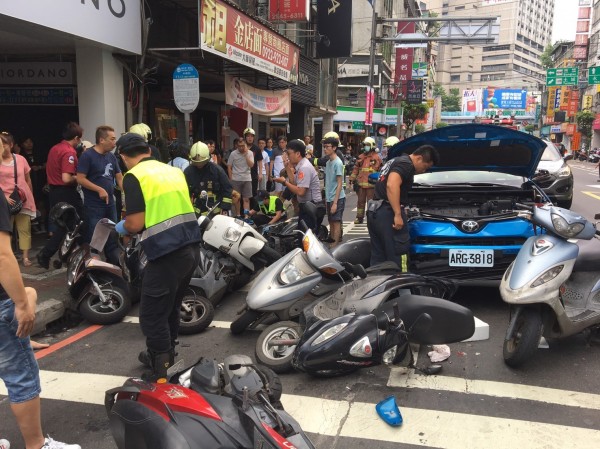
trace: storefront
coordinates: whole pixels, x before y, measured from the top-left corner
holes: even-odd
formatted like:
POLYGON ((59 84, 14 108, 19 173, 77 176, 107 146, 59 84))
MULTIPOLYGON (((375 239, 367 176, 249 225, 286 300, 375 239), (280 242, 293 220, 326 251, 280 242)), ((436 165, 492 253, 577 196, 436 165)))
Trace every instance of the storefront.
POLYGON ((122 55, 141 53, 141 38, 140 1, 116 2, 93 2, 58 0, 50 2, 43 0, 20 0, 2 3, 0 7, 0 26, 5 36, 0 44, 4 60, 0 64, 0 122, 4 130, 10 131, 18 138, 28 136, 32 138, 36 149, 43 151, 43 156, 61 137, 61 131, 67 121, 78 121, 85 130, 85 139, 93 141, 96 127, 103 124, 111 125, 120 133, 126 128, 126 109, 123 65, 117 59, 122 55), (76 19, 66 21, 69 16, 76 19))

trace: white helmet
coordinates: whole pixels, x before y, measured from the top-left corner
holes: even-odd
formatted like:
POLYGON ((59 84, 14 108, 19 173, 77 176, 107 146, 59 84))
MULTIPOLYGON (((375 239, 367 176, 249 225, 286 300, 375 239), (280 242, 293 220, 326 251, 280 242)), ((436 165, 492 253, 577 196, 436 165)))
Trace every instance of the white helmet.
POLYGON ((384 147, 391 147, 396 144, 400 142, 399 138, 395 136, 391 136, 387 138, 384 143, 384 147))
POLYGON ((373 148, 377 145, 376 144, 375 140, 371 137, 367 137, 362 141, 363 145, 370 145, 372 149, 373 148))
POLYGON ((208 146, 204 143, 199 141, 192 145, 190 152, 190 161, 193 163, 197 163, 204 162, 210 159, 210 152, 208 146))
POLYGON ((243 135, 244 136, 248 135, 246 134, 251 134, 251 135, 255 136, 255 130, 249 127, 245 129, 244 128, 243 135))
POLYGON ((139 135, 141 136, 147 141, 151 138, 152 134, 151 128, 147 125, 144 123, 139 123, 131 126, 129 130, 130 133, 134 133, 139 135))

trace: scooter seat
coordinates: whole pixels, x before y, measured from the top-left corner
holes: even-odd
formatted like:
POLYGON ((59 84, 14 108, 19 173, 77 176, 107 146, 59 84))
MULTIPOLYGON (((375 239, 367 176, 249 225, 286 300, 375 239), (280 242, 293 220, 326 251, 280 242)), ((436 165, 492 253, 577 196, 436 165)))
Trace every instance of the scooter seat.
POLYGON ((361 264, 365 269, 370 266, 371 248, 370 237, 362 237, 353 239, 352 239, 337 246, 332 250, 332 254, 338 261, 351 263, 351 264, 356 265, 361 264))
POLYGON ((581 272, 600 271, 600 241, 595 238, 591 240, 578 240, 577 244, 579 247, 579 253, 575 263, 573 271, 576 272, 581 272))

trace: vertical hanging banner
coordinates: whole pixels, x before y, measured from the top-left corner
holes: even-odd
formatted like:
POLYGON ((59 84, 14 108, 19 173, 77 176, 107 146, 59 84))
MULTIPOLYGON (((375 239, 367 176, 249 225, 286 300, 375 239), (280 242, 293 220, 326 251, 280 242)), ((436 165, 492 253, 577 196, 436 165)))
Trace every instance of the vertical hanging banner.
POLYGON ((287 81, 294 84, 298 83, 299 63, 299 47, 292 42, 246 15, 237 9, 221 0, 201 0, 202 10, 200 21, 200 45, 201 49, 248 67, 287 81))
POLYGON ((408 83, 406 98, 407 103, 412 104, 419 104, 423 102, 423 80, 409 80, 408 83))
POLYGON ((310 20, 310 0, 269 0, 269 20, 272 21, 301 22, 310 20))
POLYGON ((325 58, 348 57, 352 55, 352 0, 317 0, 317 30, 319 34, 316 48, 317 58, 325 58))
POLYGON ((374 94, 374 88, 367 87, 366 93, 366 97, 365 120, 365 125, 371 126, 373 123, 373 119, 374 99, 375 101, 374 94))
POLYGON ((266 116, 277 116, 290 113, 291 107, 291 89, 277 90, 268 90, 258 89, 251 86, 237 78, 225 74, 225 89, 226 103, 246 111, 266 116))
MULTIPOLYGON (((398 86, 395 97, 401 100, 406 99, 406 90, 408 81, 412 78, 413 50, 412 48, 396 48, 396 54, 394 78, 394 83, 398 86)), ((415 33, 415 22, 398 22, 398 33, 406 34, 415 33)))

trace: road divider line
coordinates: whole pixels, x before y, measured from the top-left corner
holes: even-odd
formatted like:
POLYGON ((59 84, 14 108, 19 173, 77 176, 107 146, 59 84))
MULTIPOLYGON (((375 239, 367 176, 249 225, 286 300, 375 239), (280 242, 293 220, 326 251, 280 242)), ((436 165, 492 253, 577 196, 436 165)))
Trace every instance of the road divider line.
POLYGON ((95 332, 103 327, 102 325, 90 325, 90 326, 75 334, 44 349, 40 350, 35 353, 35 358, 38 360, 63 348, 91 334, 95 332))
MULTIPOLYGON (((285 409, 299 421, 305 431, 317 434, 338 437, 347 437, 451 449, 477 449, 488 447, 564 448, 568 437, 568 447, 572 449, 581 448, 600 447, 600 434, 598 430, 529 421, 405 407, 399 404, 404 421, 403 426, 398 428, 389 427, 376 415, 374 403, 358 402, 285 394, 282 399, 285 409)), ((40 374, 42 385, 42 398, 98 405, 103 405, 105 391, 123 384, 127 377, 84 373, 70 373, 42 370, 40 374)), ((0 383, 0 394, 6 395, 4 385, 0 383)), ((438 377, 427 377, 427 379, 441 379, 438 377)))
POLYGON ((519 399, 564 406, 600 410, 600 395, 596 394, 534 386, 493 381, 466 379, 447 376, 427 376, 417 375, 402 368, 392 368, 388 383, 389 387, 411 388, 479 395, 510 399, 519 399))
POLYGON ((594 198, 600 200, 600 195, 596 194, 595 192, 583 191, 581 193, 585 194, 594 198))

